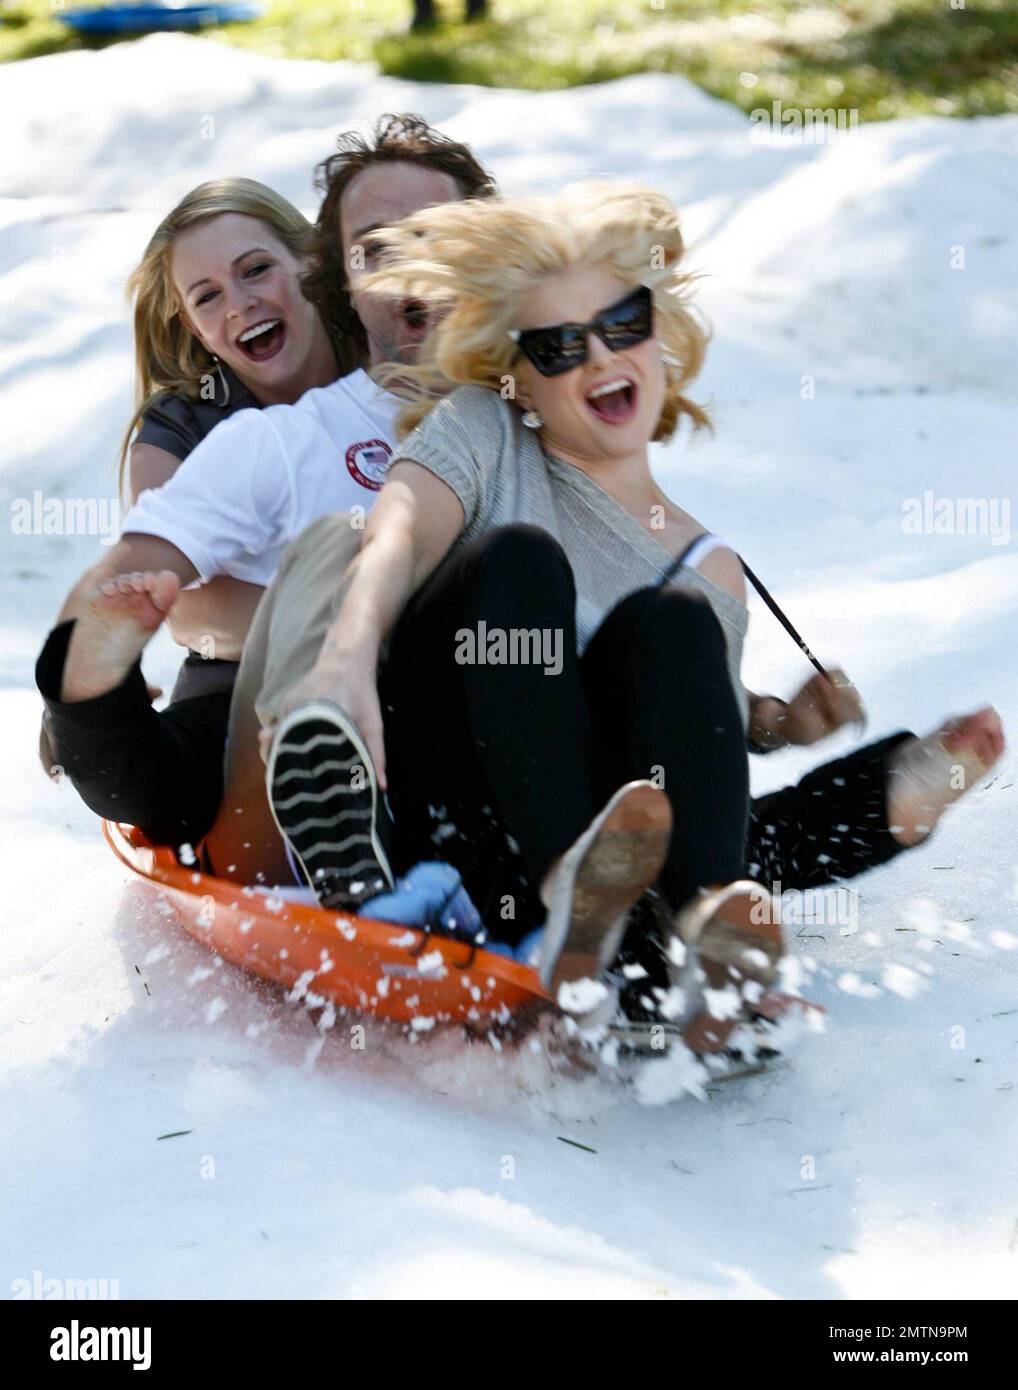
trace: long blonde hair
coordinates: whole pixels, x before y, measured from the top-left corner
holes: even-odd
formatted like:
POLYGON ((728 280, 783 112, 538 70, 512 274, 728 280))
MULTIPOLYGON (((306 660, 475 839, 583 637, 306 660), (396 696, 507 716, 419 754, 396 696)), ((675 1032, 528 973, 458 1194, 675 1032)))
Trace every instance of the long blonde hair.
POLYGON ((705 410, 685 396, 684 389, 700 370, 710 333, 689 305, 689 289, 696 277, 680 269, 685 250, 675 207, 665 195, 638 183, 593 181, 570 185, 551 195, 459 201, 426 208, 371 236, 384 247, 383 267, 362 281, 362 289, 419 300, 442 311, 422 344, 415 366, 388 364, 372 374, 407 400, 396 420, 400 434, 408 432, 453 386, 475 384, 505 393, 517 350, 506 330, 517 327, 519 302, 543 277, 578 266, 604 264, 624 282, 649 284, 653 292, 656 340, 675 363, 668 368, 665 397, 654 440, 668 440, 685 415, 695 430, 710 424, 705 410))
POLYGON ((236 213, 259 219, 295 258, 309 256, 315 229, 302 213, 279 194, 259 182, 245 178, 223 178, 203 183, 189 192, 159 224, 126 287, 133 304, 136 384, 135 411, 124 437, 119 458, 119 484, 123 491, 129 445, 140 420, 156 398, 166 392, 176 392, 197 400, 203 383, 214 370, 213 357, 179 317, 182 306, 172 279, 172 254, 178 235, 209 219, 227 213, 236 213))

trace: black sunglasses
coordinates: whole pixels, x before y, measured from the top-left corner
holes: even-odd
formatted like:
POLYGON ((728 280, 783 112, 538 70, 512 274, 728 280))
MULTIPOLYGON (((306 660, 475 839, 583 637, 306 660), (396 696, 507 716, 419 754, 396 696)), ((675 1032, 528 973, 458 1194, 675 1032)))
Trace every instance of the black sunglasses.
POLYGON ((614 351, 637 345, 650 337, 653 330, 653 302, 651 289, 646 285, 641 285, 614 304, 610 305, 588 323, 565 323, 549 327, 524 330, 509 330, 508 335, 537 370, 544 376, 558 375, 583 364, 588 359, 588 334, 595 333, 608 349, 614 351))

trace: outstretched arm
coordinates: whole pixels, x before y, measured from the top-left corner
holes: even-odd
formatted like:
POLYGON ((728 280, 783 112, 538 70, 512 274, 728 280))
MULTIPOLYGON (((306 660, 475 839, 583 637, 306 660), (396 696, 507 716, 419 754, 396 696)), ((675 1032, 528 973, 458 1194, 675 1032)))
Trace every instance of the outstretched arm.
POLYGON ((464 527, 464 507, 451 488, 423 466, 404 460, 393 467, 368 520, 361 550, 347 572, 349 588, 339 613, 327 632, 315 667, 294 689, 282 712, 313 698, 335 700, 356 723, 373 758, 381 787, 386 787, 383 728, 376 683, 379 649, 412 595, 436 569, 464 527))

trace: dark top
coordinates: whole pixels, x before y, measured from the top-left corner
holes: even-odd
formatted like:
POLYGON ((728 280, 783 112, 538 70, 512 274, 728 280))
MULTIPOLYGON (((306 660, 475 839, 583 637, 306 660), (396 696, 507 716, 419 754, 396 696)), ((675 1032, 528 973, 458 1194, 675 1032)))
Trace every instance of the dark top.
POLYGON ((144 414, 134 442, 153 445, 182 460, 220 423, 241 409, 260 408, 260 403, 228 366, 216 367, 212 377, 214 400, 192 399, 176 392, 166 392, 155 401, 144 414), (224 380, 229 390, 224 391, 224 380))

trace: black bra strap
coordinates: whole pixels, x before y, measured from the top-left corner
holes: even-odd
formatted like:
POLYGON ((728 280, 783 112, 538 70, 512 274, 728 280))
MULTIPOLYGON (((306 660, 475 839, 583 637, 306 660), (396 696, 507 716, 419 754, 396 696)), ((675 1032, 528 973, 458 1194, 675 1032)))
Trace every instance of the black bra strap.
POLYGON ((739 558, 746 576, 766 605, 797 644, 817 671, 823 676, 827 676, 826 670, 815 656, 769 592, 741 557, 739 558))
MULTIPOLYGON (((769 609, 796 643, 817 671, 826 677, 827 672, 769 592, 741 557, 739 557, 746 577, 769 609)), ((702 534, 695 537, 670 564, 659 581, 660 588, 668 583, 685 563, 687 557, 694 547, 702 538, 702 534)))
POLYGON ((703 532, 693 538, 670 564, 659 581, 659 587, 664 587, 685 564, 688 556, 698 544, 708 533, 703 532))

